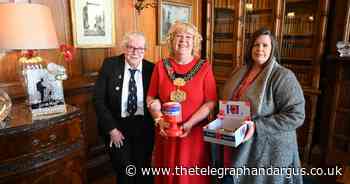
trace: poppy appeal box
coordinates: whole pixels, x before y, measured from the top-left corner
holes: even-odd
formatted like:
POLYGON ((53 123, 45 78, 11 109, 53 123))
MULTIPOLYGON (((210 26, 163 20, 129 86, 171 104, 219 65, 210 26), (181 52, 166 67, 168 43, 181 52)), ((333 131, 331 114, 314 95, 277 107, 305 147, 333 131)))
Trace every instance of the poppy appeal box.
POLYGON ((211 122, 203 128, 204 140, 208 142, 229 146, 236 147, 241 144, 244 138, 248 128, 247 124, 243 124, 243 122, 250 119, 250 105, 248 102, 240 101, 220 101, 219 104, 220 115, 224 118, 218 118, 211 122))

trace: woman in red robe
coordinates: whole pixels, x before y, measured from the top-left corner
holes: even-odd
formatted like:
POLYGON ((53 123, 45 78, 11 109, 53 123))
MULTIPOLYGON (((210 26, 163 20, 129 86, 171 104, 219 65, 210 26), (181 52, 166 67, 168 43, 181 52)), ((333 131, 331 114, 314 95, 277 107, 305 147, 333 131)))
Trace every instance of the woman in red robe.
POLYGON ((210 176, 201 174, 200 172, 190 173, 190 168, 207 168, 209 164, 210 153, 209 144, 204 142, 202 128, 207 123, 207 117, 214 107, 217 99, 215 81, 210 63, 199 58, 201 36, 198 32, 196 27, 191 24, 179 22, 175 22, 169 30, 167 37, 167 42, 170 54, 169 57, 158 62, 155 67, 152 76, 147 99, 147 103, 151 113, 158 127, 156 135, 156 139, 154 155, 154 167, 159 168, 171 168, 173 172, 168 175, 163 175, 155 176, 156 184, 193 184, 191 183, 210 184, 210 176), (180 103, 182 108, 182 121, 180 125, 182 132, 178 137, 169 137, 164 130, 169 124, 162 119, 163 114, 160 110, 161 104, 169 101, 175 101, 180 103))

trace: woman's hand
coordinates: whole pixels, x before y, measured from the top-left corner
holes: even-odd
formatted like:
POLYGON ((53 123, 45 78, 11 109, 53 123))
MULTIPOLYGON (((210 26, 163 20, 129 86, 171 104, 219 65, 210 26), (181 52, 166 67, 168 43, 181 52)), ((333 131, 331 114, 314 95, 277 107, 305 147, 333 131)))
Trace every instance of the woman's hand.
POLYGON ((161 104, 160 100, 152 97, 147 97, 147 107, 152 115, 153 117, 157 117, 153 120, 155 121, 155 125, 157 128, 158 126, 160 130, 159 134, 162 136, 167 136, 165 129, 169 127, 169 123, 165 121, 164 120, 162 117, 163 116, 161 112, 161 104))
POLYGON ((164 119, 162 118, 157 118, 155 121, 155 125, 157 128, 158 126, 160 130, 159 134, 163 136, 167 136, 167 132, 166 134, 165 129, 169 128, 169 126, 170 126, 168 122, 164 121, 164 119))
POLYGON ((156 112, 160 112, 161 110, 161 103, 159 99, 153 99, 151 100, 147 100, 147 106, 149 110, 150 108, 150 111, 156 112))
POLYGON ((254 134, 255 130, 255 123, 252 121, 244 121, 244 124, 247 124, 248 128, 248 130, 243 141, 244 142, 245 142, 252 138, 254 134))
POLYGON ((181 138, 187 137, 190 132, 191 132, 192 126, 190 123, 185 123, 181 126, 182 134, 179 135, 180 139, 181 138))
POLYGON ((221 111, 216 115, 218 119, 223 120, 224 118, 224 113, 225 112, 221 111))

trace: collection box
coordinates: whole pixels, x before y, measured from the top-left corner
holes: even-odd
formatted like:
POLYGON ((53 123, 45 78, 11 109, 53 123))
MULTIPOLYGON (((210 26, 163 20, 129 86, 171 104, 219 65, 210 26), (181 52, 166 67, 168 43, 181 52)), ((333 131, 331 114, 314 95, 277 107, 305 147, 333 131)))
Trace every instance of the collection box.
POLYGON ((236 147, 240 145, 244 139, 246 133, 248 129, 248 126, 242 122, 250 119, 250 104, 246 102, 240 101, 220 101, 219 104, 220 113, 223 117, 223 119, 216 119, 204 127, 203 126, 204 136, 204 140, 208 142, 234 147, 236 147))

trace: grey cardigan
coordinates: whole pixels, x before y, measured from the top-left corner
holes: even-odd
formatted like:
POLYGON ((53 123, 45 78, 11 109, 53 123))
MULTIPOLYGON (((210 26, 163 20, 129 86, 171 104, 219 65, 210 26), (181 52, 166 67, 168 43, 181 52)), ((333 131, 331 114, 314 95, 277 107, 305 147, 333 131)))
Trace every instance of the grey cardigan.
MULTIPOLYGON (((305 117, 305 101, 301 87, 292 71, 278 64, 273 57, 241 98, 240 100, 247 100, 251 102, 252 108, 252 118, 256 126, 254 136, 234 150, 232 167, 265 167, 294 168, 294 174, 288 176, 289 171, 277 176, 271 175, 245 175, 233 177, 234 183, 247 184, 278 184, 289 183, 298 184, 302 183, 302 176, 297 174, 297 168, 300 168, 296 132, 296 128, 302 125, 305 117)), ((233 73, 226 82, 222 96, 223 100, 228 100, 232 99, 233 91, 237 88, 249 67, 245 66, 233 73)))

